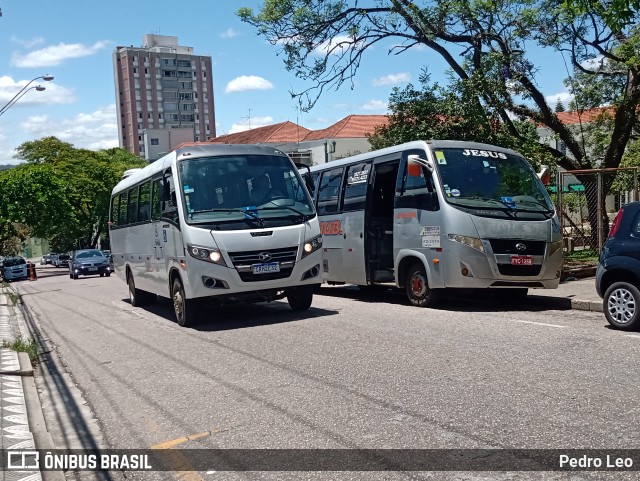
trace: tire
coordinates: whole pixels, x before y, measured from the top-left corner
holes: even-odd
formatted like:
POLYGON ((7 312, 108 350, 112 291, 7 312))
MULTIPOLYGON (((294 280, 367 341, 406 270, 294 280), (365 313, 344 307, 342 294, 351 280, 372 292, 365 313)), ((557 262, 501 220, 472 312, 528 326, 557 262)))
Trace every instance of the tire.
POLYGON ((197 320, 197 308, 195 300, 186 298, 182 282, 178 277, 173 282, 171 288, 171 297, 174 309, 174 313, 178 324, 182 327, 186 327, 194 324, 197 320))
POLYGON ((293 311, 301 311, 308 310, 312 303, 313 297, 313 293, 315 286, 304 286, 296 288, 290 290, 287 295, 287 299, 290 307, 293 311))
POLYGON ((100 278, 101 277, 104 277, 105 274, 103 273, 99 273, 100 278))
POLYGON ((417 307, 433 307, 439 300, 437 291, 429 288, 426 272, 424 266, 420 263, 416 262, 408 269, 405 280, 405 286, 407 295, 411 304, 417 307))
POLYGON ((640 292, 637 287, 632 284, 625 282, 618 282, 613 284, 607 289, 603 298, 603 311, 608 322, 613 326, 619 329, 626 330, 631 330, 636 328, 640 323, 640 292))
POLYGON ((107 277, 110 277, 111 273, 109 272, 105 273, 106 278, 107 277))
POLYGON ((140 290, 135 287, 135 282, 132 275, 128 272, 127 278, 127 282, 129 290, 129 294, 130 302, 133 307, 140 307, 152 303, 155 298, 155 295, 145 291, 140 290))
POLYGON ((74 274, 76 273, 72 274, 72 278, 75 280, 77 280, 79 276, 77 275, 79 274, 74 274))

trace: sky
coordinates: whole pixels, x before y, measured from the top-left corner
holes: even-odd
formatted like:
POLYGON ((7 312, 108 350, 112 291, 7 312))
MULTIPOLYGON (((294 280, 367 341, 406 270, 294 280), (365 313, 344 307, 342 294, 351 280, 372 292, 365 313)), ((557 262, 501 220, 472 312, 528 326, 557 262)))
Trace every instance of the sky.
MULTIPOLYGON (((446 83, 444 75, 445 66, 436 54, 424 48, 414 48, 400 55, 389 55, 387 46, 379 45, 367 52, 352 85, 347 81, 339 90, 326 90, 311 111, 302 112, 289 92, 309 87, 286 70, 278 46, 271 45, 249 25, 241 22, 235 13, 241 7, 259 8, 262 2, 255 0, 193 0, 185 3, 163 0, 111 1, 63 0, 0 0, 0 105, 4 105, 32 80, 49 74, 55 78, 51 81, 35 80, 18 100, 0 116, 0 164, 16 164, 15 149, 24 142, 53 136, 76 147, 95 150, 119 146, 118 141, 112 54, 117 46, 141 46, 144 34, 157 34, 178 37, 179 45, 193 47, 194 54, 212 56, 214 96, 217 136, 286 121, 290 121, 312 130, 323 129, 351 114, 385 114, 391 89, 412 83, 417 86, 421 70, 428 64, 432 81, 446 83), (45 87, 44 92, 33 88, 39 85, 45 87)), ((554 107, 559 97, 566 103, 569 97, 563 84, 565 68, 560 59, 547 56, 531 59, 540 66, 539 87, 554 107)))

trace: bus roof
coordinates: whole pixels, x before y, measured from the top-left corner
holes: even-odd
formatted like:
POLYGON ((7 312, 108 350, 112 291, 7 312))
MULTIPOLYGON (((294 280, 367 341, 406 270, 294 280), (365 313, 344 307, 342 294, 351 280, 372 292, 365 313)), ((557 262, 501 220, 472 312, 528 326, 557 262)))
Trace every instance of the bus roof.
POLYGON ((508 154, 522 156, 513 150, 490 144, 466 141, 448 140, 427 140, 429 141, 418 140, 397 145, 344 158, 310 167, 311 172, 318 171, 364 161, 369 160, 373 157, 381 157, 387 155, 412 149, 426 149, 428 146, 432 148, 468 148, 482 150, 491 150, 508 154))
POLYGON ((271 146, 244 144, 219 144, 201 143, 178 148, 145 167, 138 170, 130 169, 129 175, 122 179, 113 189, 112 195, 137 184, 165 170, 177 162, 186 158, 194 158, 224 155, 286 155, 281 151, 271 146))

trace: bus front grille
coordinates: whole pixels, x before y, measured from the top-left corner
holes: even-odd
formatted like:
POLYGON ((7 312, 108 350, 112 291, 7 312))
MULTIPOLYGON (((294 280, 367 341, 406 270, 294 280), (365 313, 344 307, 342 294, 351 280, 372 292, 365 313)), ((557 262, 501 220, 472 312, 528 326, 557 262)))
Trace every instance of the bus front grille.
POLYGON ((528 255, 544 255, 546 246, 544 241, 519 240, 517 239, 489 239, 490 244, 494 254, 528 255))
POLYGON ((240 277, 243 282, 255 282, 288 278, 291 274, 296 261, 297 251, 297 247, 287 247, 289 248, 270 249, 236 252, 229 252, 230 258, 240 277), (279 265, 280 270, 277 272, 273 272, 254 274, 252 266, 258 264, 276 263, 276 261, 279 265))

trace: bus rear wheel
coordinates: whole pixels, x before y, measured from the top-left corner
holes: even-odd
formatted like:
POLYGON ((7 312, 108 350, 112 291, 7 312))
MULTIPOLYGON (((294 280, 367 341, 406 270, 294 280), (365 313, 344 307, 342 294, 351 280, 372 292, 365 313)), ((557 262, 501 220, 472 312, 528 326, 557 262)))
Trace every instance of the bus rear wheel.
POLYGON ((197 307, 195 304, 197 302, 193 299, 187 299, 185 293, 183 285, 180 279, 176 278, 172 283, 171 296, 177 322, 182 327, 186 327, 195 323, 197 307))
POLYGON ((406 275, 405 286, 408 297, 411 304, 418 307, 430 307, 436 304, 438 300, 438 296, 436 292, 428 286, 428 282, 426 272, 423 265, 420 263, 414 263, 408 270, 406 275))
POLYGON ((129 272, 127 276, 127 280, 128 288, 129 292, 130 302, 133 307, 140 307, 151 303, 155 300, 156 296, 148 292, 140 290, 135 287, 135 282, 132 274, 129 272))
POLYGON ((303 311, 309 309, 312 303, 313 293, 315 286, 303 286, 290 290, 287 295, 287 299, 290 307, 293 311, 303 311))

